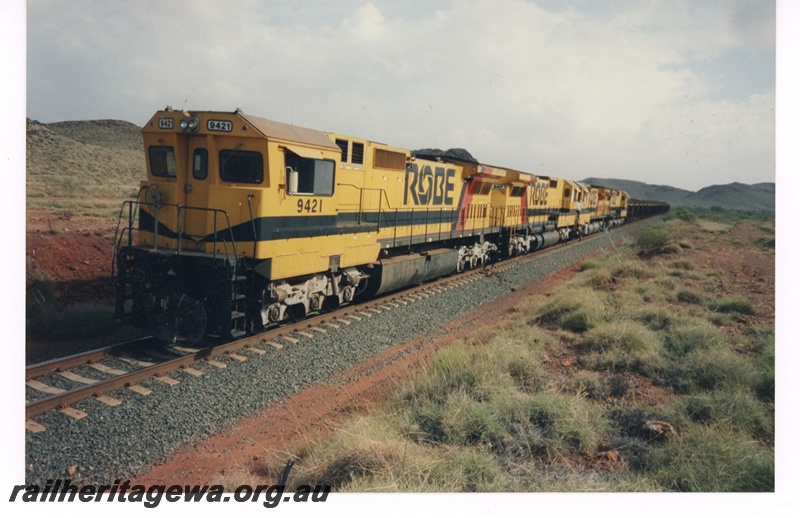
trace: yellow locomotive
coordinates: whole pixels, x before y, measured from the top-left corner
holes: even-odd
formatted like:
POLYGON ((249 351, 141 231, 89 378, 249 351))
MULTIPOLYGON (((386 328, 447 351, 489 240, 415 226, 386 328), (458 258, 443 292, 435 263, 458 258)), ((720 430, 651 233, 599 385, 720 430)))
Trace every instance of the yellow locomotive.
POLYGON ((116 318, 147 326, 155 325, 164 339, 194 341, 204 334, 226 338, 241 336, 271 324, 340 306, 361 295, 376 295, 584 235, 624 222, 628 199, 624 192, 482 164, 462 150, 422 150, 417 152, 344 135, 307 129, 235 112, 186 112, 167 108, 154 114, 142 130, 148 172, 136 199, 123 203, 116 242, 117 293, 116 318))

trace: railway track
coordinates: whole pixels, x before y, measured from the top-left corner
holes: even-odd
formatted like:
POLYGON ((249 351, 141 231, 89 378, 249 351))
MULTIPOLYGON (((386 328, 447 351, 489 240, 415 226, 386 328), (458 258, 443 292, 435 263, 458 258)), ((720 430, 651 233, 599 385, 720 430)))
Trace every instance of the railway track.
MULTIPOLYGON (((152 390, 139 385, 141 381, 151 378, 171 386, 180 382, 167 374, 179 369, 199 377, 203 372, 191 366, 201 360, 221 369, 227 365, 218 358, 223 355, 235 361, 246 361, 246 357, 235 352, 245 349, 256 354, 265 354, 265 347, 280 349, 355 322, 368 319, 383 312, 401 308, 452 289, 456 289, 488 275, 494 275, 508 269, 528 263, 563 249, 564 245, 558 245, 537 252, 515 257, 474 270, 470 270, 415 287, 345 307, 335 311, 310 317, 302 321, 269 329, 259 334, 219 345, 201 345, 193 348, 174 346, 153 350, 154 338, 145 337, 91 351, 33 365, 26 368, 27 395, 33 401, 26 401, 26 429, 33 433, 44 431, 45 427, 32 419, 38 415, 57 409, 74 419, 81 419, 88 414, 70 406, 79 401, 92 397, 105 404, 115 406, 121 402, 107 395, 111 391, 126 388, 142 396, 147 396, 152 390), (65 379, 72 388, 61 388, 41 379, 55 376, 65 379), (75 371, 89 369, 105 378, 99 379, 75 371), (117 367, 107 365, 110 359, 117 367)), ((599 239, 611 239, 611 235, 600 233, 584 238, 584 241, 599 239)))

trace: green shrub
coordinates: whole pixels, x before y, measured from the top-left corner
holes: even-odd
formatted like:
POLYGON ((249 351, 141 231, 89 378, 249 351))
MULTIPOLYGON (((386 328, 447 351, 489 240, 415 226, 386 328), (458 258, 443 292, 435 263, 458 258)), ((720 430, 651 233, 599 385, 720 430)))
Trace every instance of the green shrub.
POLYGON ((677 293, 676 297, 679 302, 690 304, 695 304, 699 305, 704 303, 706 299, 703 295, 697 292, 690 290, 681 290, 677 293))
POLYGON ((774 235, 770 236, 763 236, 757 239, 756 243, 759 247, 767 249, 775 249, 775 236, 774 235))
POLYGON ((619 350, 630 353, 645 351, 656 351, 660 349, 661 344, 657 335, 641 323, 625 320, 602 324, 586 333, 580 345, 587 351, 619 350))
POLYGON ((762 404, 748 392, 740 390, 717 390, 707 393, 692 395, 679 399, 675 406, 677 410, 694 422, 729 427, 734 430, 746 433, 757 439, 769 441, 773 441, 773 420, 762 404))
POLYGON ((591 315, 584 311, 577 311, 566 315, 562 318, 559 324, 561 329, 577 333, 582 333, 592 328, 593 326, 593 320, 591 315))
POLYGON ((662 331, 671 327, 676 319, 676 315, 672 312, 664 308, 653 306, 655 307, 646 307, 633 314, 633 319, 643 324, 648 328, 654 331, 662 331))
POLYGON ((507 365, 507 371, 520 389, 526 392, 532 392, 541 388, 545 374, 541 362, 536 355, 519 355, 514 357, 509 358, 507 365))
POLYGON ((690 270, 694 270, 696 266, 692 262, 684 260, 679 261, 675 261, 670 264, 670 267, 675 269, 690 270))
POLYGON ((537 320, 542 323, 557 325, 563 329, 575 332, 582 332, 596 325, 603 320, 606 310, 597 293, 590 289, 583 289, 571 290, 555 298, 539 309, 537 320))
POLYGON ((679 207, 669 211, 673 216, 681 220, 686 221, 690 221, 694 220, 697 216, 690 208, 686 207, 679 207))
POLYGON ((622 397, 628 392, 629 386, 627 380, 621 375, 602 376, 600 373, 592 371, 580 371, 574 374, 571 384, 572 388, 578 393, 583 393, 592 400, 601 400, 608 397, 622 397))
POLYGON ((641 255, 651 255, 659 253, 661 249, 670 242, 670 235, 663 227, 651 225, 641 229, 634 237, 633 245, 641 255))
POLYGON ((523 434, 531 443, 533 451, 543 453, 549 456, 558 456, 573 452, 589 453, 595 450, 599 442, 607 432, 607 422, 597 408, 579 395, 568 396, 558 392, 548 392, 536 394, 519 402, 511 415, 516 416, 516 422, 525 425, 521 430, 523 434))
POLYGON ((749 300, 740 296, 733 296, 714 300, 707 303, 709 308, 721 313, 734 313, 744 315, 754 315, 756 311, 755 305, 749 300))
POLYGON ((452 393, 442 408, 441 423, 441 428, 444 434, 445 440, 448 444, 463 445, 483 444, 490 447, 500 444, 505 433, 503 425, 492 404, 485 402, 477 402, 467 394, 463 393, 452 393))
POLYGON ((439 465, 432 475, 434 479, 440 478, 457 482, 457 488, 453 491, 466 492, 495 492, 503 490, 506 484, 506 479, 500 466, 494 457, 488 453, 471 449, 461 449, 456 452, 445 461, 439 465))
POLYGON ((648 268, 646 265, 639 261, 627 261, 612 270, 611 274, 613 278, 624 278, 647 279, 655 278, 656 274, 652 268, 648 268))
POLYGON ((601 376, 598 372, 582 370, 573 375, 571 382, 572 389, 577 393, 582 393, 591 399, 602 399, 608 396, 608 392, 601 376))
POLYGON ((582 272, 587 270, 591 270, 596 269, 599 267, 598 263, 594 261, 585 261, 580 265, 579 270, 582 272))
POLYGON ((694 387, 704 390, 710 390, 720 388, 729 388, 737 390, 753 390, 760 378, 761 371, 749 358, 726 347, 719 347, 706 350, 697 350, 687 355, 684 368, 687 372, 694 387))
POLYGON ((677 437, 656 448, 648 462, 648 471, 665 489, 673 491, 714 492, 767 492, 774 491, 774 456, 771 450, 753 441, 747 436, 724 427, 690 424, 679 432, 677 437))
POLYGON ((677 356, 682 356, 692 351, 700 349, 707 349, 725 344, 725 339, 721 333, 704 319, 683 317, 664 333, 663 343, 666 350, 671 354, 677 356))

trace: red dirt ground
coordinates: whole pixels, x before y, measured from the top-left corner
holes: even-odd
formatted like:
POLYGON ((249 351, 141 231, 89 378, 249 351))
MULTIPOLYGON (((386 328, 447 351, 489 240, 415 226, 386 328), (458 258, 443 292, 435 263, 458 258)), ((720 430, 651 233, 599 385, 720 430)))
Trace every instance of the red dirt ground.
POLYGON ((67 216, 54 215, 44 211, 32 211, 27 211, 26 242, 26 259, 47 275, 55 284, 54 294, 57 301, 66 304, 77 302, 104 304, 110 304, 113 300, 113 285, 110 280, 112 260, 112 241, 116 225, 111 219, 83 215, 67 216))

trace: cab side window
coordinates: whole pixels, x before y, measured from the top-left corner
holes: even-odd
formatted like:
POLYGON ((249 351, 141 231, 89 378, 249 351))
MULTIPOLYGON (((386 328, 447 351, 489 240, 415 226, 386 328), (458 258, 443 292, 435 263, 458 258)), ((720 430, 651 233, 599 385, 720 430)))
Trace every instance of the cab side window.
MULTIPOLYGON (((290 168, 298 173, 297 191, 293 194, 329 196, 333 194, 335 165, 333 160, 321 160, 302 157, 294 153, 287 151, 285 155, 285 163, 287 170, 290 168)), ((290 181, 287 177, 287 185, 290 181)))

